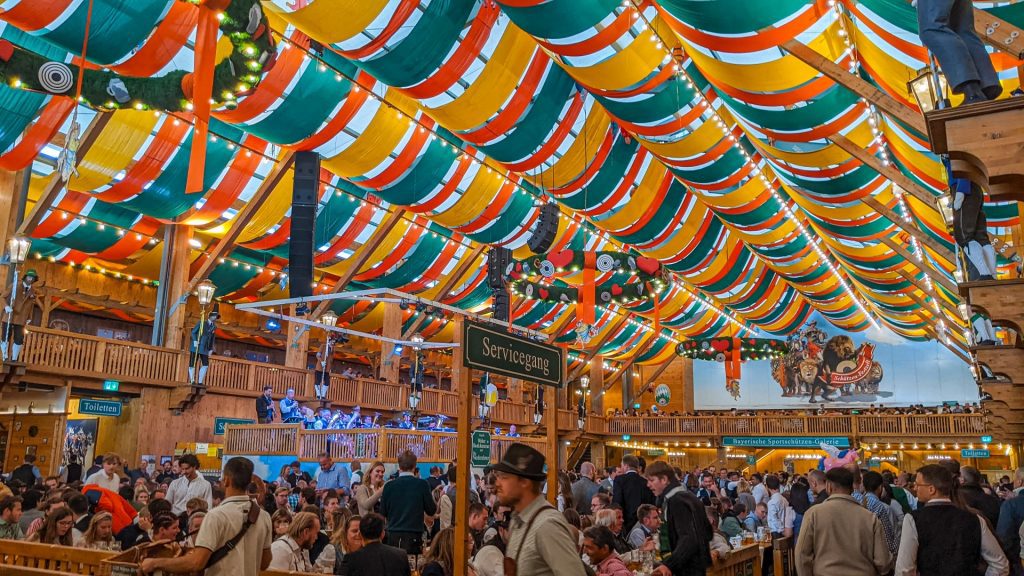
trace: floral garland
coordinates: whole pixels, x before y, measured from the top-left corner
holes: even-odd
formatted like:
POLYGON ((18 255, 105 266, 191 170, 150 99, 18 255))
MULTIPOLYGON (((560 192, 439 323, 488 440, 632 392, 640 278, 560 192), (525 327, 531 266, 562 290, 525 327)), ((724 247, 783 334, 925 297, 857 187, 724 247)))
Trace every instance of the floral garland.
POLYGON ((782 357, 789 352, 789 345, 783 340, 755 338, 743 338, 717 337, 689 340, 681 342, 675 347, 677 355, 698 360, 725 362, 729 359, 738 342, 741 361, 769 359, 782 357))
MULTIPOLYGON (((213 100, 229 109, 237 106, 237 99, 250 93, 275 63, 276 51, 269 24, 258 0, 233 0, 217 15, 219 28, 235 49, 215 67, 213 73, 213 100)), ((125 108, 179 112, 192 111, 193 73, 184 71, 173 71, 162 76, 144 78, 124 76, 107 70, 91 69, 87 66, 83 76, 80 103, 95 109, 110 110, 125 108)), ((54 61, 16 46, 5 40, 0 40, 0 78, 12 87, 62 96, 75 97, 78 65, 54 61)))
POLYGON ((604 273, 612 272, 636 274, 638 281, 622 282, 613 280, 594 287, 596 304, 639 302, 652 298, 666 286, 666 273, 660 262, 652 258, 636 257, 626 253, 605 251, 591 252, 572 250, 562 250, 511 262, 504 271, 504 279, 509 282, 512 292, 525 298, 547 302, 576 303, 581 301, 580 288, 568 286, 557 286, 549 283, 560 273, 585 271, 588 267, 593 271, 604 273))

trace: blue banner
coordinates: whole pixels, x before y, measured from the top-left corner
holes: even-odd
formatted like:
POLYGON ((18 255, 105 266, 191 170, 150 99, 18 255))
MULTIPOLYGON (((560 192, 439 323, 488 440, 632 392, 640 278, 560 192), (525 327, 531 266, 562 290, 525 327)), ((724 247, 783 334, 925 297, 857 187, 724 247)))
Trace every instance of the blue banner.
POLYGON ((841 448, 850 448, 849 438, 833 436, 819 437, 792 437, 770 436, 746 437, 726 436, 722 439, 722 446, 770 448, 807 448, 818 449, 822 443, 841 448))
POLYGON ((991 454, 989 449, 961 449, 961 458, 990 458, 991 454))

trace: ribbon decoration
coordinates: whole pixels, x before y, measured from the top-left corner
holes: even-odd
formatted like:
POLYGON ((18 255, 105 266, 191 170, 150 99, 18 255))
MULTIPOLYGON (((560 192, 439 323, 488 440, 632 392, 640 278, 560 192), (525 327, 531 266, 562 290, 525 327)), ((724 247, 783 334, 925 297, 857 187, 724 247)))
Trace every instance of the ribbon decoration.
POLYGON ((194 112, 194 121, 195 129, 193 137, 186 186, 186 193, 202 192, 203 188, 207 145, 216 60, 219 21, 218 13, 225 9, 231 0, 203 0, 199 7, 200 11, 194 53, 194 73, 183 78, 183 91, 187 94, 191 93, 194 112))
POLYGON ((584 255, 583 278, 583 284, 580 288, 580 301, 577 307, 577 317, 581 323, 590 325, 594 325, 596 321, 596 280, 597 264, 596 266, 597 254, 595 251, 585 251, 584 255))
POLYGON ((659 297, 658 290, 652 287, 651 291, 653 295, 654 315, 654 335, 660 335, 661 330, 660 315, 660 301, 659 297))

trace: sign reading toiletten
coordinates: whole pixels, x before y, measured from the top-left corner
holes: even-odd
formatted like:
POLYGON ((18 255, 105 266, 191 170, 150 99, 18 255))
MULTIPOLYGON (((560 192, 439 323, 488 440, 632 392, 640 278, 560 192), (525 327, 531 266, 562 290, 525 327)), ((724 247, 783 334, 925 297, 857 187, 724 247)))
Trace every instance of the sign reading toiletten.
POLYGON ((480 324, 467 321, 464 325, 463 342, 463 359, 466 366, 479 370, 527 380, 544 385, 559 387, 563 385, 565 367, 564 354, 561 348, 541 343, 480 324))

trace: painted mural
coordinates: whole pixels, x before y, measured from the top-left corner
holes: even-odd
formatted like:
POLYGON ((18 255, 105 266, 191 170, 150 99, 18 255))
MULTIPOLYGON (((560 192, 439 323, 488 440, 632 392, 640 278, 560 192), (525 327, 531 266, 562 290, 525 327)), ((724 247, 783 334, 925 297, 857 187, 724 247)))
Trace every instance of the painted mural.
POLYGON ((850 333, 839 330, 820 317, 814 317, 807 324, 784 340, 788 347, 788 353, 772 359, 744 361, 740 378, 726 379, 724 362, 694 361, 695 406, 699 409, 718 410, 736 408, 799 408, 822 403, 853 407, 883 404, 887 406, 938 405, 944 402, 972 403, 978 401, 978 389, 968 366, 938 342, 914 342, 903 339, 883 328, 873 328, 861 333, 850 333))

